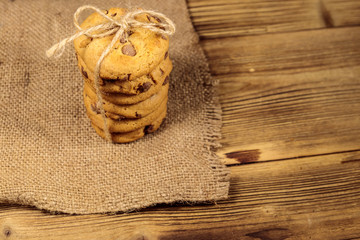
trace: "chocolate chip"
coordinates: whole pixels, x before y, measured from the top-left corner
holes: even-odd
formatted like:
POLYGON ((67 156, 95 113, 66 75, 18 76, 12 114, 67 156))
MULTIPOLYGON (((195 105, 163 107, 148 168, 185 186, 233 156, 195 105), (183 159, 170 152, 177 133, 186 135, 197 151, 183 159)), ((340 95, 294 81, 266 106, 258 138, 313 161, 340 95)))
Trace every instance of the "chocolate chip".
POLYGON ((164 72, 160 67, 160 71, 161 77, 164 73, 164 72))
POLYGON ((131 36, 134 32, 130 30, 128 31, 127 32, 128 36, 131 36))
POLYGON ((161 38, 165 40, 167 40, 167 37, 165 35, 161 35, 161 38))
POLYGON ((84 69, 82 65, 81 67, 81 71, 84 77, 87 78, 88 78, 88 74, 87 73, 84 69))
POLYGON ((124 44, 124 43, 128 42, 124 39, 126 38, 122 36, 120 38, 120 43, 124 44))
POLYGON ((168 56, 168 50, 165 54, 164 59, 165 60, 168 56))
POLYGON ((146 134, 150 133, 154 131, 154 126, 152 125, 147 125, 146 127, 145 125, 144 132, 146 134))
POLYGON ((122 48, 122 53, 125 55, 131 56, 135 56, 136 55, 136 51, 133 45, 130 43, 131 44, 124 45, 122 48))
POLYGON ((136 118, 141 118, 142 116, 142 115, 137 113, 136 111, 135 114, 136 118))
POLYGON ((150 82, 146 82, 146 83, 139 85, 137 90, 141 93, 148 91, 152 85, 150 82))
POLYGON ((101 113, 99 112, 101 111, 97 108, 96 103, 92 103, 91 106, 91 110, 97 114, 101 113))
POLYGON ((159 23, 163 22, 160 20, 162 19, 157 18, 159 17, 153 16, 152 17, 159 23))
POLYGON ((108 13, 108 10, 105 10, 105 15, 109 14, 108 13))
POLYGON ((157 84, 157 82, 150 73, 149 75, 148 73, 147 77, 151 79, 154 84, 157 84))
POLYGON ((115 13, 110 16, 114 17, 118 14, 116 13, 115 13))
POLYGON ((119 80, 117 79, 112 79, 100 78, 106 83, 104 84, 109 83, 115 83, 113 82, 119 80))
POLYGON ((162 85, 164 85, 168 84, 169 80, 169 76, 167 76, 164 81, 162 85))
POLYGON ((157 25, 156 27, 165 31, 165 28, 161 26, 157 25))
POLYGON ((153 18, 158 22, 156 23, 161 23, 162 22, 161 19, 160 19, 156 16, 151 16, 147 15, 147 18, 149 22, 153 22, 154 24, 154 21, 152 21, 152 17, 153 18))

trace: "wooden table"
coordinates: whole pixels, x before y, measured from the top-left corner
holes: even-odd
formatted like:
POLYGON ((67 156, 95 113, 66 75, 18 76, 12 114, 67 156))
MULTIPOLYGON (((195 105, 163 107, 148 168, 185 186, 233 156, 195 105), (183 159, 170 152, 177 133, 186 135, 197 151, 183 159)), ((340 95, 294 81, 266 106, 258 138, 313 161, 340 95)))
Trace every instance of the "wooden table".
POLYGON ((231 170, 230 199, 211 205, 181 206, 158 206, 130 214, 73 216, 63 214, 53 215, 32 208, 9 205, 0 205, 0 239, 87 239, 160 239, 164 240, 181 239, 260 239, 264 240, 287 239, 360 239, 360 0, 197 0, 192 0, 188 2, 194 24, 201 37, 201 43, 208 57, 213 75, 220 80, 220 98, 223 109, 223 147, 218 153, 225 158, 231 170))

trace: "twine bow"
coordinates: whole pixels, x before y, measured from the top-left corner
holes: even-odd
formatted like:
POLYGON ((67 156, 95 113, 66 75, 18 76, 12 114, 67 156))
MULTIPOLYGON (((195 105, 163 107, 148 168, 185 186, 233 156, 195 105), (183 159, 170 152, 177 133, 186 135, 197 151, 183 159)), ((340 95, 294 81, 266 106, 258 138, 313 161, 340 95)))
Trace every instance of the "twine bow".
POLYGON ((80 31, 70 37, 66 38, 54 45, 49 49, 46 52, 47 57, 53 57, 58 58, 63 54, 66 44, 83 35, 94 38, 100 38, 111 35, 115 35, 114 36, 111 42, 103 52, 98 60, 94 70, 94 82, 97 98, 98 99, 97 106, 99 106, 101 115, 104 122, 104 130, 105 136, 108 141, 112 141, 111 135, 109 130, 103 105, 103 99, 100 90, 100 70, 101 64, 104 59, 109 53, 117 41, 123 36, 126 41, 127 39, 127 33, 129 29, 137 27, 145 28, 160 34, 171 35, 175 33, 175 26, 173 22, 163 14, 149 10, 143 10, 139 9, 128 12, 118 20, 113 19, 105 14, 99 9, 93 6, 85 5, 86 6, 79 7, 74 14, 74 25, 80 31), (82 29, 79 24, 78 21, 80 14, 87 9, 92 9, 108 21, 106 22, 86 29, 82 29), (141 14, 148 14, 160 20, 159 23, 145 22, 136 21, 135 17, 141 14))

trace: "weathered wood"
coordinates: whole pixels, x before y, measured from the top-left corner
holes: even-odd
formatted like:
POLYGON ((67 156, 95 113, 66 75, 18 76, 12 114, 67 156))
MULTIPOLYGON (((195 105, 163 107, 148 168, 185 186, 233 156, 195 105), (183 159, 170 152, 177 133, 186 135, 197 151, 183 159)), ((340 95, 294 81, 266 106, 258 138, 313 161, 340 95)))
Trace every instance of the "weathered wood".
POLYGON ((32 208, 22 208, 14 206, 1 206, 0 211, 0 239, 52 240, 69 239, 163 239, 202 239, 206 240, 257 239, 355 239, 360 237, 360 152, 346 153, 300 159, 296 161, 282 161, 236 166, 231 168, 231 181, 230 198, 215 205, 175 206, 171 207, 167 206, 157 207, 129 214, 73 216, 67 215, 51 215, 32 208))
POLYGON ((360 84, 360 27, 352 27, 337 29, 326 29, 292 33, 274 34, 212 40, 206 40, 202 42, 210 63, 211 70, 215 76, 220 79, 220 99, 223 109, 223 148, 219 151, 221 155, 229 157, 227 164, 252 161, 263 161, 329 153, 360 149, 360 84))
POLYGON ((279 32, 289 32, 316 29, 330 27, 349 26, 360 25, 360 1, 356 0, 295 0, 289 1, 277 0, 273 1, 251 0, 188 0, 189 9, 192 20, 197 31, 202 39, 207 39, 223 37, 252 35, 279 32))
POLYGON ((274 1, 252 0, 188 0, 189 10, 195 27, 201 38, 213 38, 234 36, 260 34, 275 32, 286 32, 317 28, 321 28, 326 26, 322 17, 320 6, 318 1, 310 0, 296 0, 288 1, 278 0, 274 1))
POLYGON ((360 25, 360 0, 322 0, 322 8, 325 16, 327 16, 328 22, 328 26, 331 27, 347 26, 360 25))

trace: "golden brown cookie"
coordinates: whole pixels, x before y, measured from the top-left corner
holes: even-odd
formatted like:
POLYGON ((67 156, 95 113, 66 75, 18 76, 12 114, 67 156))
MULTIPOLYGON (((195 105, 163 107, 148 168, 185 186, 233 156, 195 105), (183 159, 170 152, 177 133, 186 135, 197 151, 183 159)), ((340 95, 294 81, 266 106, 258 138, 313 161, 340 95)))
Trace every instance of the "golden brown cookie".
MULTIPOLYGON (((137 95, 131 95, 116 93, 102 93, 102 95, 103 99, 111 103, 118 105, 124 105, 135 104, 145 100, 149 98, 158 92, 159 92, 162 87, 163 86, 168 84, 169 82, 169 76, 165 76, 161 78, 160 77, 160 82, 152 87, 147 91, 137 95)), ((96 92, 93 86, 86 82, 85 81, 84 87, 85 87, 90 91, 91 91, 95 94, 96 92)))
MULTIPOLYGON (((146 116, 152 112, 159 107, 159 106, 168 95, 168 84, 162 87, 159 92, 155 94, 149 98, 143 101, 136 104, 128 105, 116 105, 109 102, 105 100, 103 106, 107 116, 115 120, 126 118, 134 119, 135 118, 141 118, 146 116)), ((99 113, 100 111, 97 106, 97 97, 95 93, 89 89, 89 87, 85 85, 83 95, 84 93, 84 102, 87 109, 91 109, 95 113, 99 113)))
MULTIPOLYGON (((141 138, 145 135, 144 132, 144 128, 141 128, 134 131, 126 133, 111 133, 111 137, 113 142, 118 143, 125 143, 135 141, 141 138)), ((91 122, 92 127, 93 127, 98 135, 105 139, 106 139, 105 134, 103 130, 99 128, 91 122)))
MULTIPOLYGON (((162 77, 169 75, 172 69, 172 62, 167 55, 167 58, 160 63, 151 73, 141 76, 133 80, 123 80, 115 79, 111 80, 107 79, 101 79, 100 85, 100 89, 102 92, 113 93, 120 93, 125 94, 136 95, 148 91, 152 86, 157 84, 161 82, 162 77)), ((93 86, 94 82, 94 77, 93 73, 87 67, 81 57, 78 57, 78 66, 84 78, 85 82, 93 86)))
MULTIPOLYGON (((100 73, 100 77, 104 79, 126 79, 133 80, 150 72, 163 61, 164 57, 167 53, 169 45, 169 41, 168 37, 154 32, 145 28, 138 27, 130 29, 127 33, 128 37, 126 41, 123 36, 114 46, 114 49, 105 57, 101 64, 100 73)), ((95 67, 99 58, 103 52, 108 46, 113 39, 113 35, 100 38, 93 38, 83 35, 74 40, 74 46, 76 51, 91 72, 94 72, 95 67)), ((93 13, 80 25, 84 29, 107 22, 108 21, 97 13, 93 13)), ((112 8, 105 12, 108 16, 118 21, 126 10, 121 8, 112 8)), ((136 17, 137 21, 148 22, 152 22, 153 18, 145 14, 136 17)))
MULTIPOLYGON (((115 120, 108 118, 106 118, 107 122, 107 125, 109 129, 109 132, 119 132, 121 133, 134 131, 139 128, 144 127, 150 124, 158 118, 165 110, 166 113, 167 105, 167 98, 163 100, 163 101, 157 109, 150 114, 142 118, 136 119, 127 119, 115 120)), ((101 129, 104 129, 104 122, 102 117, 100 113, 96 113, 87 107, 87 111, 86 112, 89 118, 91 119, 92 123, 101 129)))
MULTIPOLYGON (((157 119, 150 124, 144 127, 138 129, 131 132, 123 133, 111 133, 111 137, 113 142, 118 143, 125 143, 134 141, 139 139, 145 135, 146 134, 155 132, 161 125, 166 116, 166 111, 163 111, 157 119)), ((106 139, 104 131, 92 123, 93 128, 94 128, 98 135, 99 135, 103 138, 106 139)))

